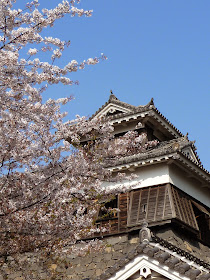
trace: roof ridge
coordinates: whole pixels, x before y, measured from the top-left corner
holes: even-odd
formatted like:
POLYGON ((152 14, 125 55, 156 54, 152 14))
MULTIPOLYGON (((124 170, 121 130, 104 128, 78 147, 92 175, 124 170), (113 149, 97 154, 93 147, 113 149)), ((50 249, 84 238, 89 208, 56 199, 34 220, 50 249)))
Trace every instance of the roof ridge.
POLYGON ((190 145, 191 143, 192 142, 188 140, 187 141, 185 137, 180 137, 178 138, 165 141, 159 142, 157 146, 147 149, 149 150, 141 151, 140 152, 134 154, 125 156, 118 159, 119 162, 124 162, 124 160, 129 159, 138 159, 142 157, 144 158, 145 157, 148 155, 147 159, 148 158, 150 158, 152 156, 157 156, 157 154, 157 153, 162 151, 162 153, 158 154, 159 157, 159 155, 163 155, 166 153, 163 153, 165 147, 167 153, 168 149, 172 149, 171 152, 175 152, 180 149, 180 147, 175 146, 171 147, 170 146, 176 143, 178 143, 182 141, 185 142, 185 145, 181 147, 182 149, 183 148, 190 145), (186 141, 183 141, 184 140, 186 141))
MULTIPOLYGON (((112 103, 114 104, 123 106, 127 108, 128 109, 129 109, 133 110, 132 114, 133 113, 137 110, 138 112, 138 108, 142 108, 147 107, 150 105, 152 105, 153 99, 151 99, 149 103, 145 105, 141 105, 137 106, 129 104, 120 100, 114 95, 112 91, 110 91, 111 93, 107 102, 98 109, 90 118, 91 119, 93 118, 102 110, 109 104, 112 103)), ((126 115, 126 113, 118 113, 120 114, 116 114, 116 116, 122 115, 126 115)))
POLYGON ((175 153, 178 157, 180 155, 182 156, 208 175, 209 177, 210 173, 210 172, 204 168, 202 164, 201 165, 199 161, 197 162, 190 157, 189 157, 181 150, 186 147, 191 146, 192 148, 193 142, 194 141, 190 141, 184 137, 178 137, 180 138, 173 139, 166 141, 160 142, 157 146, 143 152, 136 153, 134 154, 118 158, 120 159, 115 160, 115 163, 111 162, 107 162, 106 167, 109 168, 114 168, 115 166, 128 164, 132 164, 132 162, 150 160, 154 157, 154 158, 161 157, 166 157, 170 156, 174 158, 175 160, 175 153))
MULTIPOLYGON (((97 280, 105 280, 107 279, 125 266, 128 262, 132 261, 135 257, 141 254, 145 254, 152 258, 157 259, 160 263, 164 264, 172 269, 176 271, 176 266, 179 271, 181 267, 181 274, 186 276, 193 274, 193 278, 190 277, 190 279, 196 279, 200 280, 204 275, 204 277, 209 276, 210 270, 210 265, 191 254, 182 249, 155 235, 151 231, 152 235, 150 241, 145 242, 141 242, 132 250, 126 254, 124 258, 122 258, 118 261, 110 268, 105 271, 97 280), (190 263, 187 267, 183 267, 183 263, 187 262, 181 257, 185 257, 190 263), (169 250, 169 252, 164 251, 162 248, 153 245, 152 243, 160 244, 158 245, 169 250), (193 263, 201 267, 198 269, 193 263), (171 256, 173 259, 170 265, 170 260, 171 256), (178 256, 172 255, 177 252, 178 256), (176 262, 172 263, 174 259, 177 259, 176 262)), ((150 231, 147 227, 146 229, 150 231)))
POLYGON ((166 248, 172 251, 177 253, 182 256, 183 256, 187 259, 191 261, 194 261, 195 263, 200 265, 210 270, 210 264, 207 263, 194 256, 194 255, 176 246, 162 238, 158 237, 157 235, 153 234, 152 237, 152 241, 159 244, 165 248, 166 248))

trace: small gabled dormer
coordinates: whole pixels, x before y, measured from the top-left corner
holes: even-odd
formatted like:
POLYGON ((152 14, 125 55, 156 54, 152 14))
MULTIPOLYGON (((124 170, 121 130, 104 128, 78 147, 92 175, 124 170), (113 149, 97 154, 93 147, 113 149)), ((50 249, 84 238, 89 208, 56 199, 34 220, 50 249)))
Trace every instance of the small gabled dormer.
POLYGON ((135 106, 130 105, 119 100, 111 91, 111 93, 108 101, 100 108, 99 109, 95 114, 91 116, 91 120, 93 118, 99 118, 112 116, 117 115, 127 114, 131 113, 135 110, 135 106))
POLYGON ((155 107, 154 104, 153 97, 148 104, 136 106, 128 104, 119 100, 111 91, 110 99, 90 118, 104 118, 108 117, 110 122, 112 123, 115 129, 115 135, 122 135, 129 131, 137 131, 147 133, 148 137, 148 140, 152 140, 156 139, 160 141, 166 141, 174 139, 178 137, 183 136, 181 132, 176 129, 155 107))

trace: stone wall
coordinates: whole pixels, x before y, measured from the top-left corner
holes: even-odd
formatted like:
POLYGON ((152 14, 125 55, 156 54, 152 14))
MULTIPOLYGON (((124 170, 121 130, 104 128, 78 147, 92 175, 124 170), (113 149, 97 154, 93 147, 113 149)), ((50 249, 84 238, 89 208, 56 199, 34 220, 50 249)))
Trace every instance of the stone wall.
MULTIPOLYGON (((138 233, 132 235, 126 234, 119 236, 115 236, 104 238, 105 248, 101 251, 88 254, 86 256, 80 257, 70 254, 65 254, 60 257, 45 257, 36 253, 28 253, 11 256, 4 258, 0 258, 0 280, 95 280, 109 268, 113 267, 113 265, 122 259, 138 245, 139 241, 138 233)), ((205 262, 210 264, 210 248, 189 237, 189 238, 179 232, 170 228, 158 228, 152 232, 158 237, 183 250, 188 253, 205 262)))
POLYGON ((123 236, 112 237, 105 239, 105 248, 100 252, 92 253, 82 257, 77 257, 74 255, 67 255, 57 258, 50 257, 46 258, 34 253, 28 253, 7 257, 5 261, 4 257, 0 259, 0 280, 46 280, 81 280, 86 279, 94 280, 99 276, 107 269, 111 267, 119 260, 128 253, 134 249, 139 241, 139 237, 134 237, 129 240, 127 235, 121 235, 123 236))

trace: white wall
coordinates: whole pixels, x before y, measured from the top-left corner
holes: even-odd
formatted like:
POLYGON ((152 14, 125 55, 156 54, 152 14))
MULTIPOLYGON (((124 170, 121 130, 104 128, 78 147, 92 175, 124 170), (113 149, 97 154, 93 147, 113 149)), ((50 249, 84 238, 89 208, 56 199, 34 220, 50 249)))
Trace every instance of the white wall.
MULTIPOLYGON (((168 165, 166 164, 154 164, 156 165, 152 165, 139 168, 132 172, 133 171, 129 172, 137 175, 137 179, 136 177, 135 180, 129 181, 123 181, 124 184, 129 186, 132 185, 134 186, 131 188, 139 188, 151 186, 155 185, 164 184, 169 182, 169 172, 168 165)), ((116 184, 110 183, 104 183, 104 187, 110 188, 120 186, 120 184, 114 183, 116 184)))
POLYGON ((201 183, 194 178, 190 177, 179 168, 178 167, 174 165, 170 165, 169 167, 170 183, 171 183, 188 194, 200 201, 204 204, 210 207, 210 189, 204 188, 203 188, 201 183))
MULTIPOLYGON (((140 188, 152 186, 161 184, 170 183, 174 185, 178 188, 185 192, 209 207, 210 207, 210 189, 204 188, 201 185, 195 178, 187 176, 185 172, 174 164, 169 165, 166 163, 159 163, 161 164, 156 164, 139 168, 132 172, 138 176, 132 182, 128 181, 124 181, 125 185, 133 185, 132 189, 133 188, 140 188)), ((106 183, 105 182, 104 187, 113 188, 113 186, 120 186, 120 184, 106 183)))
POLYGON ((152 186, 155 185, 164 184, 169 182, 169 172, 168 165, 166 164, 155 164, 157 165, 153 165, 142 167, 138 169, 137 169, 135 173, 138 177, 136 181, 137 185, 136 184, 135 188, 152 186))

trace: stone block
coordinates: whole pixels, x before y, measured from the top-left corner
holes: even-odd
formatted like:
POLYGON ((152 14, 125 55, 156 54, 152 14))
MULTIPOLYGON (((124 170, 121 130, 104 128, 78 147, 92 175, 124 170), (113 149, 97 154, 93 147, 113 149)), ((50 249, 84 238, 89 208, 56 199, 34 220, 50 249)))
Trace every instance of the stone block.
POLYGON ((115 260, 119 260, 123 257, 123 253, 117 252, 113 254, 112 259, 115 260))
POLYGON ((137 237, 135 238, 133 238, 130 240, 129 241, 130 244, 135 244, 139 243, 139 238, 137 237))
POLYGON ((34 271, 39 271, 40 270, 40 266, 38 264, 34 263, 32 264, 31 265, 31 270, 34 271))
POLYGON ((112 267, 116 262, 117 261, 111 260, 109 261, 108 261, 107 265, 108 267, 112 267))
POLYGON ((76 274, 80 273, 81 269, 80 266, 78 266, 74 268, 74 270, 75 274, 76 274))
POLYGON ((81 260, 78 256, 77 258, 71 260, 70 262, 72 265, 76 265, 80 263, 81 260))
POLYGON ((9 256, 7 257, 7 261, 13 261, 15 259, 13 257, 9 256))
POLYGON ((22 272, 19 271, 19 272, 12 273, 8 275, 8 279, 16 279, 17 277, 21 277, 22 276, 22 272))
POLYGON ((96 269, 96 276, 100 276, 101 275, 103 271, 100 269, 96 269))
POLYGON ((114 251, 122 251, 123 247, 123 245, 121 244, 117 244, 113 246, 114 251))
POLYGON ((119 236, 115 237, 111 237, 107 239, 107 243, 111 245, 116 245, 114 244, 121 243, 127 241, 127 236, 119 236))
POLYGON ((81 259, 83 264, 86 265, 86 264, 90 264, 90 263, 94 262, 93 259, 93 257, 91 256, 86 256, 85 258, 81 259))
POLYGON ((101 262, 102 258, 101 254, 100 256, 96 257, 95 256, 92 260, 92 262, 97 263, 101 262))
POLYGON ((49 279, 48 274, 44 272, 39 274, 40 279, 46 280, 49 279))
POLYGON ((92 280, 93 280, 93 275, 94 277, 96 272, 95 269, 91 270, 89 270, 85 272, 84 277, 81 279, 85 278, 85 275, 88 279, 88 277, 92 280))
POLYGON ((123 255, 127 254, 129 251, 129 247, 125 246, 127 247, 124 247, 122 251, 123 255))
POLYGON ((71 275, 74 269, 75 268, 69 267, 68 268, 66 271, 66 274, 69 275, 71 275))
POLYGON ((57 266, 57 264, 53 264, 50 266, 50 270, 56 270, 57 266))
POLYGON ((104 271, 107 267, 107 262, 100 262, 102 263, 97 263, 96 265, 96 269, 100 269, 104 271))
POLYGON ((103 259, 106 261, 108 261, 112 258, 112 254, 105 254, 103 259))
POLYGON ((92 264, 88 265, 88 269, 95 269, 96 265, 95 263, 90 263, 92 264))
POLYGON ((65 273, 66 271, 66 270, 64 267, 60 267, 60 266, 56 268, 56 272, 61 273, 65 273))
POLYGON ((112 248, 110 247, 106 247, 105 250, 105 252, 110 253, 112 252, 112 248))
POLYGON ((78 277, 80 276, 72 275, 67 275, 67 279, 80 280, 82 279, 78 277))
POLYGON ((75 279, 75 276, 73 275, 67 275, 67 279, 75 279))

